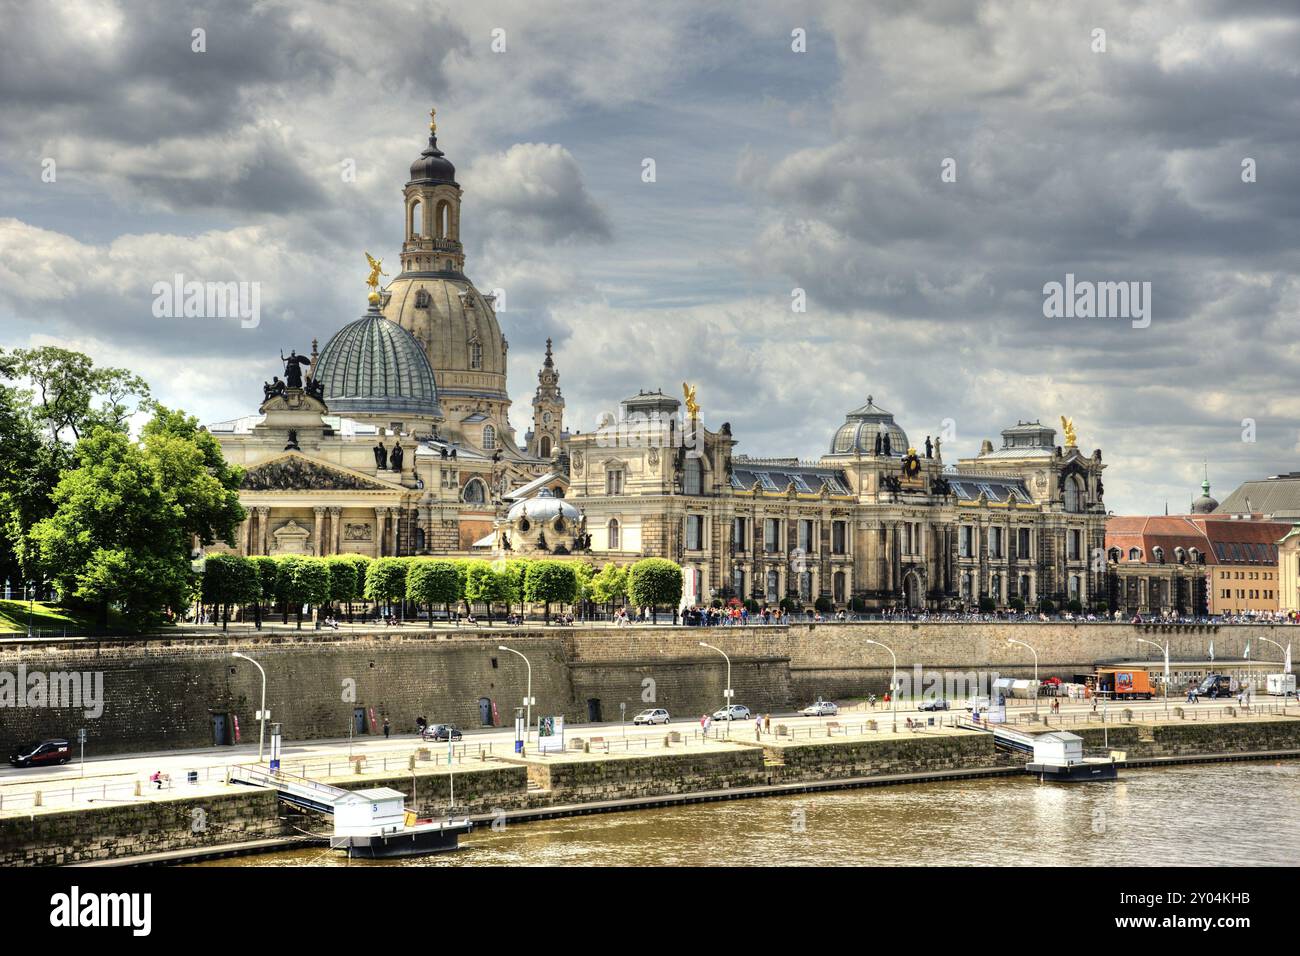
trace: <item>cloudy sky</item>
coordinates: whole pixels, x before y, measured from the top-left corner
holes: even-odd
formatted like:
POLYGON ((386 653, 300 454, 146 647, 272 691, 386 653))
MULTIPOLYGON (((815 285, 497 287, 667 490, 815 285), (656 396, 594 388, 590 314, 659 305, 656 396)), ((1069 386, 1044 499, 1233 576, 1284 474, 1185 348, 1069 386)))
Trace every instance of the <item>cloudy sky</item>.
POLYGON ((440 145, 458 166, 469 274, 481 289, 504 288, 515 428, 524 431, 545 337, 553 337, 572 428, 585 430, 631 391, 694 382, 709 425, 730 421, 745 453, 817 457, 846 412, 873 395, 918 443, 956 422, 944 457, 967 456, 1016 420, 1074 418, 1083 450, 1103 449, 1109 507, 1121 514, 1183 509, 1198 488, 1204 460, 1219 497, 1242 480, 1298 468, 1300 393, 1294 386, 1300 313, 1300 13, 1292 2, 923 2, 565 3, 68 0, 0 3, 0 347, 61 343, 146 375, 162 399, 213 422, 253 411, 280 349, 307 349, 364 310, 365 249, 395 265, 401 242, 401 187, 424 142, 429 106, 438 106, 440 145), (154 317, 152 286, 178 272, 193 279, 260 282, 262 322, 154 317), (1071 274, 1084 281, 1151 282, 1150 327, 1122 318, 1045 318, 1043 286, 1071 274), (806 312, 792 309, 792 290, 805 290, 806 312))

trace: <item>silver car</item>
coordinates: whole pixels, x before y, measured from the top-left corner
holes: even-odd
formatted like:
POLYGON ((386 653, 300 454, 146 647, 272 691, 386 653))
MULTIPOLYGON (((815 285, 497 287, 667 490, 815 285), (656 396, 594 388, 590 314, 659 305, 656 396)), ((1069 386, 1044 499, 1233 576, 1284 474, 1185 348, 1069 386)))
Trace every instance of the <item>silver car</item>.
POLYGON ((641 711, 633 719, 634 726, 641 725, 667 724, 670 720, 669 712, 666 709, 660 708, 641 711))
POLYGON ((712 714, 712 719, 716 721, 727 721, 729 713, 731 721, 751 719, 751 713, 749 708, 743 705, 733 705, 728 708, 722 708, 712 714))
POLYGON ((799 711, 802 716, 834 716, 838 714, 838 707, 835 703, 823 700, 819 700, 799 711))

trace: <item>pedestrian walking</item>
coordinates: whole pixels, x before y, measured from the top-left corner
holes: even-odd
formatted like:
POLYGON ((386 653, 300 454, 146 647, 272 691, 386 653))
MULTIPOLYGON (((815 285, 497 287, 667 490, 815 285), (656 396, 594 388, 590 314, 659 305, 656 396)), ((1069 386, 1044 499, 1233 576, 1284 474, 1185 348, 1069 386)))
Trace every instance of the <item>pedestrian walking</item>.
POLYGON ((390 737, 391 729, 389 720, 386 716, 383 721, 383 733, 386 740, 390 737))
POLYGON ((770 713, 764 715, 764 731, 770 734, 771 730, 771 722, 770 713))
POLYGON ((755 720, 756 738, 761 737, 763 730, 763 724, 761 716, 755 715, 755 720))

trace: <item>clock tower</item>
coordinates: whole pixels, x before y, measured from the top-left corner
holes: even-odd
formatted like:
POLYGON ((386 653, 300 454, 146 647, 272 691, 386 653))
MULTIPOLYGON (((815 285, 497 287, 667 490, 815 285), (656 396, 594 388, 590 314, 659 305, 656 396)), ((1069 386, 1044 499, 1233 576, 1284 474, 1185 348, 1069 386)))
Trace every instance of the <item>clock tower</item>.
POLYGON ((552 352, 552 340, 547 338, 544 364, 538 374, 539 384, 532 399, 533 413, 533 424, 527 447, 528 453, 535 457, 550 460, 559 453, 561 437, 563 432, 563 411, 565 403, 558 386, 558 373, 555 368, 552 352))

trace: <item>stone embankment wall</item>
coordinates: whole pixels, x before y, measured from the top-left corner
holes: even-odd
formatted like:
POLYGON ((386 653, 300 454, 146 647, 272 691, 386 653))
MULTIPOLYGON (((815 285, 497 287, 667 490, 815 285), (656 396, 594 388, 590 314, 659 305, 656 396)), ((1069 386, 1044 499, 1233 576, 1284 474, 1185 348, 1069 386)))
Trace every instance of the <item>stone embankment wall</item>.
POLYGON ((169 800, 119 804, 64 811, 41 811, 29 816, 0 819, 0 866, 53 866, 142 855, 150 853, 249 842, 286 835, 276 796, 272 792, 239 788, 228 793, 169 800))
POLYGON ((1099 624, 867 623, 734 628, 483 628, 440 632, 412 626, 375 634, 312 631, 178 641, 67 641, 0 644, 0 673, 100 672, 103 676, 104 713, 92 719, 80 707, 0 707, 0 746, 5 752, 17 742, 89 731, 88 754, 211 746, 216 725, 238 723, 243 741, 257 733, 253 715, 260 703, 261 679, 255 666, 232 658, 232 650, 247 653, 267 670, 267 705, 289 741, 345 737, 356 707, 407 731, 418 715, 471 728, 481 726, 481 701, 494 703, 498 725, 509 725, 526 684, 523 660, 496 649, 503 642, 527 654, 532 664, 534 714, 562 714, 571 722, 618 721, 622 703, 629 718, 643 707, 663 706, 676 716, 695 715, 721 707, 728 669, 722 655, 698 644, 705 639, 729 654, 736 701, 761 712, 782 712, 820 696, 836 699, 884 691, 891 671, 887 652, 864 642, 869 638, 893 647, 901 670, 919 663, 929 670, 1028 677, 1034 671, 1026 650, 1006 644, 1013 635, 1038 649, 1040 677, 1089 672, 1097 661, 1150 656, 1133 638, 1170 639, 1174 658, 1202 658, 1211 637, 1220 659, 1240 654, 1247 640, 1266 635, 1285 645, 1295 632, 1286 626, 1165 628, 1099 624))

